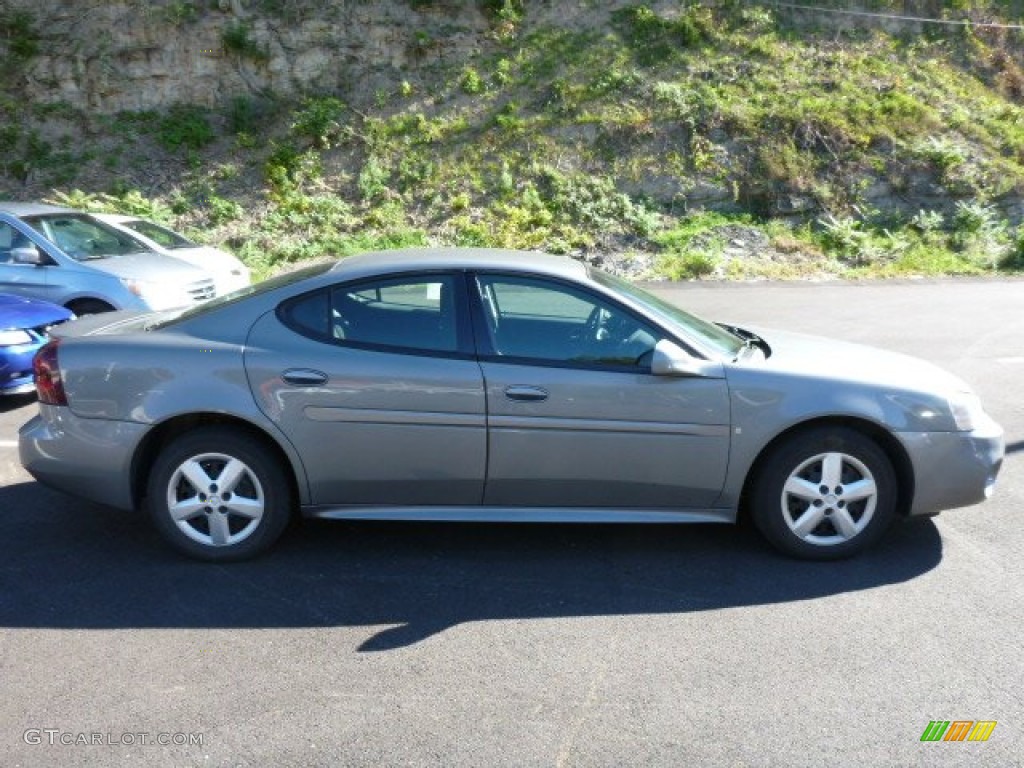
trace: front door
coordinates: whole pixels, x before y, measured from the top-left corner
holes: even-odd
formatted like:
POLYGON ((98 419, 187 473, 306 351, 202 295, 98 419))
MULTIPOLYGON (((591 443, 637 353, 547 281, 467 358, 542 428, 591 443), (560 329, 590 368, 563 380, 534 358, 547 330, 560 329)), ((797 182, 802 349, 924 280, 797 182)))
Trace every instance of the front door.
POLYGON ((487 395, 489 426, 489 459, 484 503, 507 506, 617 507, 624 508, 708 508, 720 494, 727 466, 729 441, 729 403, 726 382, 721 375, 685 378, 652 375, 649 367, 655 344, 668 334, 604 296, 552 279, 481 273, 476 279, 477 334, 487 395))

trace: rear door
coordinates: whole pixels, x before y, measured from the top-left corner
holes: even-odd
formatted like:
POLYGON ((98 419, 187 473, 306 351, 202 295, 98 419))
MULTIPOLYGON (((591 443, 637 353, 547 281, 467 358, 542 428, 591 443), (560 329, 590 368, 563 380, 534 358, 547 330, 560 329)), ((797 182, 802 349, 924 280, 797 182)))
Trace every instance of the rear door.
POLYGON ((655 325, 602 295, 553 279, 496 274, 476 275, 474 298, 481 362, 487 393, 489 424, 489 458, 485 503, 497 505, 642 508, 709 508, 721 492, 727 465, 729 437, 729 403, 726 383, 720 369, 710 376, 687 378, 654 376, 649 367, 655 343, 667 335, 655 325))
POLYGON ((245 362, 251 388, 261 409, 276 422, 299 451, 305 466, 314 504, 463 505, 481 502, 486 462, 486 417, 482 375, 473 354, 464 277, 458 273, 429 273, 345 283, 291 300, 255 323, 248 340, 245 362))

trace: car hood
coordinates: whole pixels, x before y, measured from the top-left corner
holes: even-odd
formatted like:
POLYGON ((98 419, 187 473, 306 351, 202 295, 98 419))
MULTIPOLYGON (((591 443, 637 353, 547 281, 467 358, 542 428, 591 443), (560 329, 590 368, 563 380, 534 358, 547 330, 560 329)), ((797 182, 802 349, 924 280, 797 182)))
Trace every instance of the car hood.
POLYGON ((929 362, 907 355, 864 345, 791 332, 757 328, 752 330, 770 345, 771 353, 765 360, 760 355, 750 358, 750 364, 789 375, 946 395, 957 391, 971 391, 970 387, 960 378, 929 362))
POLYGON ((203 269, 213 272, 225 272, 230 273, 234 270, 240 269, 242 265, 238 259, 230 254, 215 248, 207 246, 198 246, 191 248, 177 248, 169 251, 169 255, 203 269))
POLYGON ((26 297, 0 293, 0 330, 24 329, 46 325, 68 319, 72 314, 69 310, 61 306, 45 301, 26 297))
POLYGON ((198 281, 208 277, 203 271, 183 261, 152 252, 139 252, 131 254, 112 256, 99 259, 91 259, 84 263, 90 267, 109 273, 118 277, 150 282, 185 284, 198 281))

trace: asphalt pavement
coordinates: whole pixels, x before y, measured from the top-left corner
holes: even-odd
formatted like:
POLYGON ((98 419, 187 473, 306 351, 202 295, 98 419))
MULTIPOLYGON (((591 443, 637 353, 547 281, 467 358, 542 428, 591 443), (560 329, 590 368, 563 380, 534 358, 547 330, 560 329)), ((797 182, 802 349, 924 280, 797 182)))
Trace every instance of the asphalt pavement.
POLYGON ((32 399, 0 401, 0 758, 3 766, 312 766, 1024 766, 1024 566, 1024 525, 1024 281, 949 280, 866 284, 687 284, 655 287, 663 296, 713 319, 815 333, 900 350, 936 362, 970 381, 1007 433, 1008 453, 994 497, 984 504, 898 525, 878 548, 855 560, 808 564, 779 557, 750 529, 719 526, 570 526, 305 522, 289 533, 274 552, 256 561, 224 566, 185 561, 163 545, 144 517, 70 499, 33 483, 17 463, 16 431, 36 408, 32 399), (995 721, 985 742, 921 742, 922 733, 934 721, 995 721))

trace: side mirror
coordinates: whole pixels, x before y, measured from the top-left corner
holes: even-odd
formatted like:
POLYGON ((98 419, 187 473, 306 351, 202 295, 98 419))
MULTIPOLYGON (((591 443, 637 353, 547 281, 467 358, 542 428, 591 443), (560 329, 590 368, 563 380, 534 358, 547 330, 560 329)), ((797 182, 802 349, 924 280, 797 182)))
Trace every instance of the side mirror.
POLYGON ((14 248, 10 251, 12 262, 19 264, 26 264, 40 266, 48 264, 50 260, 40 250, 37 246, 32 245, 14 248))
POLYGON ((675 343, 666 339, 661 339, 655 346, 651 363, 652 374, 660 376, 687 377, 693 377, 704 376, 708 374, 706 361, 696 359, 675 343))

